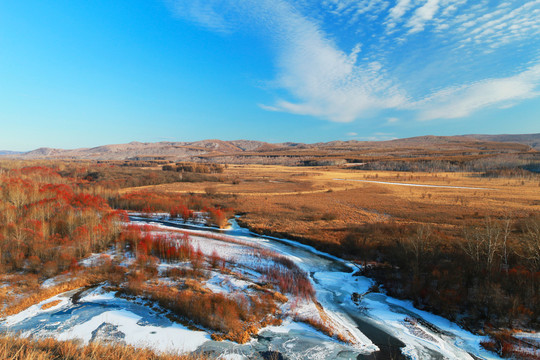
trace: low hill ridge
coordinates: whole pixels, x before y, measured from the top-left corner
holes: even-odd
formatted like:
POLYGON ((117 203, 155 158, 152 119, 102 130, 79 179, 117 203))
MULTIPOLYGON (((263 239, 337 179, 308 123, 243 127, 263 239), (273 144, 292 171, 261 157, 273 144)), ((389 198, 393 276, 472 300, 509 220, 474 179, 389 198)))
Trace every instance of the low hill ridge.
POLYGON ((486 151, 523 152, 540 150, 540 134, 506 135, 479 135, 445 136, 436 136, 430 135, 383 141, 376 141, 340 140, 323 143, 306 144, 293 142, 279 143, 272 143, 250 140, 239 140, 227 141, 216 139, 211 139, 189 142, 179 142, 165 141, 152 143, 134 141, 129 143, 104 145, 90 148, 69 149, 41 148, 23 153, 8 152, 0 155, 4 157, 27 159, 77 159, 100 160, 151 160, 194 161, 243 162, 237 160, 250 158, 254 162, 269 163, 262 160, 283 157, 293 157, 299 159, 342 156, 347 158, 347 154, 358 156, 363 154, 387 152, 423 152, 449 150, 455 151, 461 149, 465 151, 486 151))

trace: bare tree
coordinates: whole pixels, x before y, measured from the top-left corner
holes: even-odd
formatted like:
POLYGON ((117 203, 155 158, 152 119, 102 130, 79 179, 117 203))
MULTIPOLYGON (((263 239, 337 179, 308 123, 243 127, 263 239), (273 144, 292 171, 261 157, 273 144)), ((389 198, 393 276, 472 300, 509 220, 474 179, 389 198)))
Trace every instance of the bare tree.
POLYGON ((526 233, 524 238, 523 238, 521 250, 518 255, 527 260, 529 264, 531 272, 536 272, 540 270, 540 216, 527 222, 526 227, 526 233))
POLYGON ((432 229, 430 225, 422 224, 417 227, 416 233, 412 236, 408 238, 403 239, 400 241, 401 245, 405 251, 412 259, 412 263, 413 277, 418 277, 420 270, 420 266, 424 258, 427 251, 428 243, 430 240, 432 233, 432 229))
POLYGON ((502 229, 501 250, 501 269, 508 273, 508 257, 509 253, 508 248, 508 242, 512 227, 512 220, 509 215, 504 221, 502 225, 502 229))
POLYGON ((423 224, 417 228, 417 233, 412 239, 412 248, 415 259, 415 263, 416 271, 418 272, 422 258, 425 256, 428 244, 432 234, 432 229, 430 225, 425 225, 423 224))
POLYGON ((483 238, 480 234, 478 230, 473 228, 465 228, 464 231, 464 241, 461 245, 462 250, 469 256, 475 265, 476 270, 480 269, 481 260, 482 258, 483 238))
POLYGON ((485 266, 486 270, 490 271, 492 270, 494 261, 497 253, 498 253, 501 243, 501 234, 502 230, 499 223, 495 222, 490 218, 488 217, 485 222, 484 242, 484 246, 485 266))
POLYGON ((506 244, 508 234, 504 232, 499 223, 494 221, 489 217, 485 220, 483 228, 479 228, 465 229, 464 234, 465 241, 461 246, 463 250, 473 261, 477 270, 485 269, 489 273, 493 268, 497 256, 500 252, 502 243, 506 244))

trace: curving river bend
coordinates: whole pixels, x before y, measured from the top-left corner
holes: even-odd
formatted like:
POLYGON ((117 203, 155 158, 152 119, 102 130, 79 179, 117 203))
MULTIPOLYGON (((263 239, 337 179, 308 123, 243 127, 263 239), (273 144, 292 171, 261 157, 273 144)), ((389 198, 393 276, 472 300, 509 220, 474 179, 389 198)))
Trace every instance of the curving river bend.
MULTIPOLYGON (((226 359, 422 359, 495 359, 499 357, 483 350, 479 344, 482 338, 467 332, 451 322, 429 313, 417 310, 408 302, 397 300, 380 293, 368 293, 372 281, 362 276, 355 276, 355 265, 312 248, 289 240, 256 235, 241 227, 233 220, 230 229, 224 231, 227 235, 268 248, 294 260, 309 275, 316 290, 317 301, 334 320, 356 332, 363 341, 363 345, 354 347, 339 343, 304 326, 292 324, 285 330, 273 327, 263 329, 256 340, 242 345, 230 342, 214 342, 203 331, 193 331, 171 321, 163 314, 144 303, 122 299, 88 289, 61 294, 57 297, 62 302, 48 311, 29 310, 0 322, 0 330, 21 333, 25 336, 54 336, 61 339, 72 338, 74 333, 87 342, 92 340, 128 342, 136 340, 141 344, 159 348, 189 351, 195 350, 224 355, 226 359)), ((149 222, 171 227, 187 228, 203 237, 206 232, 219 230, 201 226, 185 225, 162 218, 147 219, 133 216, 130 220, 138 222, 149 222)))

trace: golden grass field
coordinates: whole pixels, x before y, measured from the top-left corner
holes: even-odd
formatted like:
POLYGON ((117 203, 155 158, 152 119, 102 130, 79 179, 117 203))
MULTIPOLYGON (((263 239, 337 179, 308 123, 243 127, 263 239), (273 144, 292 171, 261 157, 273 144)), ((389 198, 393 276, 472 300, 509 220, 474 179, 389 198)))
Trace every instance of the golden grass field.
POLYGON ((296 167, 261 165, 230 165, 222 175, 224 182, 175 183, 124 189, 123 192, 146 190, 185 193, 207 193, 216 196, 228 196, 230 204, 237 212, 243 213, 242 222, 259 231, 268 230, 330 243, 339 241, 348 227, 361 224, 392 221, 399 223, 425 223, 451 231, 481 221, 487 216, 500 218, 508 216, 521 218, 540 211, 540 178, 484 178, 472 173, 432 173, 381 171, 367 171, 333 167, 296 167), (408 184, 463 187, 467 188, 419 187, 384 184, 364 181, 390 182, 408 184))

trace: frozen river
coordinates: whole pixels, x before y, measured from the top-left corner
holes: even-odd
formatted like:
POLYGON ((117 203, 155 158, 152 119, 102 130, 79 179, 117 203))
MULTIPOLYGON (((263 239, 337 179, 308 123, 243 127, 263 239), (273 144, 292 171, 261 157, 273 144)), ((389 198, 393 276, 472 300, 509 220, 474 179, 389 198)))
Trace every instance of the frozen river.
MULTIPOLYGON (((130 300, 117 297, 99 287, 72 291, 46 301, 61 300, 56 306, 45 310, 38 304, 18 314, 3 320, 0 324, 0 329, 20 333, 25 336, 53 336, 60 339, 80 339, 85 342, 96 341, 113 341, 140 346, 148 346, 159 350, 187 352, 196 350, 214 354, 223 354, 223 359, 265 359, 274 356, 285 359, 496 359, 495 355, 484 351, 479 344, 483 338, 469 333, 450 321, 435 315, 415 309, 410 302, 398 300, 379 293, 372 293, 368 291, 373 282, 369 279, 355 274, 358 269, 356 265, 289 240, 258 236, 240 227, 233 220, 231 229, 221 232, 245 243, 252 243, 277 252, 293 260, 300 268, 308 273, 316 291, 316 299, 331 320, 357 340, 354 345, 344 344, 317 331, 304 323, 287 320, 281 325, 262 329, 257 338, 246 344, 238 344, 228 341, 214 342, 206 331, 189 328, 172 321, 158 308, 139 299, 130 300)), ((202 238, 209 233, 217 230, 194 225, 187 226, 178 222, 158 217, 151 219, 132 217, 133 222, 147 222, 159 225, 165 232, 168 227, 187 228, 198 237, 202 238)))

